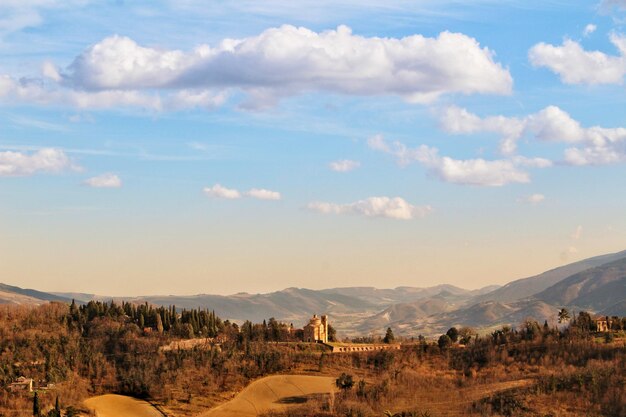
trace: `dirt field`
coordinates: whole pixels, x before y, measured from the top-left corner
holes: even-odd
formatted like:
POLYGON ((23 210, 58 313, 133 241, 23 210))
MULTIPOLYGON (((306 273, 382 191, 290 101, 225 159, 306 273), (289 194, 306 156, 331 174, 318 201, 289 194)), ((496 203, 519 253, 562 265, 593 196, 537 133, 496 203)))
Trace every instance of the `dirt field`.
POLYGON ((121 395, 108 394, 100 396, 93 397, 83 402, 87 408, 94 410, 97 417, 164 417, 161 413, 148 403, 144 401, 121 395))
POLYGON ((262 413, 272 410, 279 410, 289 406, 289 404, 301 404, 307 401, 307 396, 315 394, 326 394, 335 391, 335 379, 331 377, 288 375, 277 375, 263 378, 252 383, 232 400, 207 412, 200 415, 200 417, 255 417, 262 413))

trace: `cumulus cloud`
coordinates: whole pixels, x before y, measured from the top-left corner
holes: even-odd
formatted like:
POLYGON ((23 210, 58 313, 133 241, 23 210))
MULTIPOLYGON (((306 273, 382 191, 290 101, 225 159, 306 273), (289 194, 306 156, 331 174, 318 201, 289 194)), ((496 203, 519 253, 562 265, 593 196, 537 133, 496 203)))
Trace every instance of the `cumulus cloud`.
POLYGON ((372 149, 389 154, 395 157, 399 165, 405 166, 416 161, 426 167, 431 175, 443 181, 463 185, 486 186, 501 186, 511 183, 530 183, 530 174, 521 168, 544 168, 552 165, 551 161, 541 158, 528 158, 519 156, 508 159, 494 160, 486 160, 481 158, 473 159, 456 159, 446 156, 440 156, 438 149, 424 145, 414 148, 409 148, 404 144, 398 141, 390 142, 386 141, 382 135, 376 135, 368 140, 368 145, 372 149))
POLYGON ((480 45, 475 39, 460 33, 443 32, 434 38, 415 35, 402 38, 365 37, 356 35, 345 25, 333 30, 315 32, 305 28, 286 25, 265 30, 256 36, 239 39, 225 39, 213 46, 201 45, 190 51, 160 49, 141 45, 130 38, 116 35, 106 38, 84 50, 63 70, 48 60, 42 64, 41 78, 0 76, 0 99, 9 103, 20 102, 89 108, 138 107, 155 111, 200 108, 211 109, 224 104, 232 90, 243 91, 246 101, 240 106, 251 109, 262 109, 276 104, 281 98, 313 91, 359 96, 393 95, 411 102, 430 102, 445 94, 511 94, 512 78, 508 70, 494 60, 494 52, 480 45))
POLYGON ((263 200, 280 200, 282 195, 278 192, 265 189, 259 189, 253 188, 245 193, 247 196, 258 199, 263 200))
POLYGON ((229 189, 219 184, 216 184, 211 187, 205 187, 203 190, 206 195, 213 198, 232 199, 239 199, 243 197, 247 197, 262 200, 281 200, 282 195, 278 192, 265 189, 253 188, 247 191, 243 192, 236 189, 229 189))
POLYGON ((122 187, 122 182, 121 178, 117 175, 112 173, 106 173, 101 175, 89 178, 83 182, 86 185, 95 188, 118 188, 122 187))
POLYGON ((530 136, 534 140, 565 143, 576 146, 568 148, 564 151, 564 162, 571 165, 602 165, 626 162, 626 128, 607 128, 596 126, 585 128, 565 111, 555 106, 550 106, 538 112, 521 118, 514 117, 494 116, 483 118, 469 112, 465 109, 454 107, 447 108, 440 115, 440 125, 442 129, 452 134, 495 133, 501 136, 500 149, 503 154, 510 155, 517 149, 517 142, 526 135, 530 136))
POLYGON ((433 211, 431 206, 414 206, 402 198, 398 197, 392 198, 391 197, 372 197, 351 203, 344 204, 340 204, 325 202, 313 202, 308 205, 308 209, 326 214, 349 214, 360 215, 368 217, 376 217, 403 220, 409 220, 424 217, 433 211))
POLYGON ((229 189, 220 185, 221 184, 216 184, 211 187, 205 187, 203 190, 206 195, 210 197, 216 198, 231 199, 238 199, 242 197, 242 194, 238 190, 234 189, 229 189))
POLYGON ((92 46, 76 57, 64 75, 66 84, 86 90, 199 89, 239 88, 249 93, 252 99, 269 100, 313 90, 354 95, 398 95, 410 101, 431 101, 441 95, 449 93, 474 94, 509 94, 512 89, 512 78, 508 70, 494 60, 494 52, 482 46, 474 39, 463 34, 444 32, 435 38, 414 35, 403 38, 379 38, 354 35, 349 27, 344 26, 318 33, 303 27, 284 26, 268 29, 256 36, 240 39, 225 39, 215 46, 201 45, 191 51, 165 50, 142 46, 128 37, 112 36, 92 46))
POLYGON ((588 36, 595 32, 597 30, 597 26, 594 24, 587 24, 584 29, 583 32, 583 36, 587 37, 588 36))
POLYGON ((57 173, 68 170, 79 170, 80 168, 72 162, 63 150, 52 148, 44 148, 30 154, 26 153, 10 151, 0 152, 0 177, 6 177, 27 176, 39 173, 57 173))
POLYGON ((525 123, 521 120, 511 117, 497 116, 489 117, 482 119, 478 116, 469 112, 465 109, 454 106, 449 106, 440 114, 440 126, 449 133, 456 134, 471 134, 483 132, 495 133, 503 137, 500 144, 500 151, 504 154, 511 154, 516 150, 517 144, 517 140, 523 135, 525 128, 525 123))
POLYGON ((562 81, 567 84, 622 84, 626 70, 626 36, 612 32, 609 39, 617 49, 620 55, 609 55, 599 51, 586 51, 578 42, 567 39, 559 46, 543 43, 537 44, 530 49, 529 54, 530 62, 536 67, 545 67, 559 75, 562 81))
POLYGON ((351 171, 360 167, 360 162, 351 160, 337 160, 339 161, 334 161, 329 164, 329 168, 334 171, 339 172, 347 172, 351 171))

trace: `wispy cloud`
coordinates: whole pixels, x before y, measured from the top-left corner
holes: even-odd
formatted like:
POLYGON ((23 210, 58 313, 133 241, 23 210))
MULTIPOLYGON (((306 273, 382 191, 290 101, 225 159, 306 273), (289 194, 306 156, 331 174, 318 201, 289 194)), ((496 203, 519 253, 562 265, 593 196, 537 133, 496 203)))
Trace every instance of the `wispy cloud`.
POLYGON ((591 23, 586 25, 583 31, 583 36, 587 37, 592 34, 597 30, 597 26, 595 24, 591 24, 591 23))
POLYGON ((339 161, 334 161, 329 164, 330 169, 336 172, 348 172, 356 169, 360 167, 360 162, 352 160, 337 160, 339 161))
POLYGON ((106 173, 98 176, 92 177, 84 181, 85 185, 95 188, 122 188, 122 182, 121 178, 117 175, 112 173, 106 173))
POLYGON ((53 123, 36 119, 18 115, 10 115, 8 118, 10 122, 16 125, 43 130, 59 132, 66 132, 70 130, 67 126, 55 123, 53 123))
POLYGON ((583 231, 583 227, 580 225, 578 225, 574 231, 571 236, 571 239, 576 241, 581 239, 583 231))
POLYGON ((2 0, 0 3, 0 39, 7 34, 21 30, 30 27, 38 26, 44 22, 42 11, 57 9, 69 9, 83 6, 89 3, 89 0, 2 0))
POLYGON ((542 203, 546 199, 545 195, 537 193, 526 196, 522 197, 521 197, 517 200, 518 202, 523 203, 534 205, 536 205, 542 203))

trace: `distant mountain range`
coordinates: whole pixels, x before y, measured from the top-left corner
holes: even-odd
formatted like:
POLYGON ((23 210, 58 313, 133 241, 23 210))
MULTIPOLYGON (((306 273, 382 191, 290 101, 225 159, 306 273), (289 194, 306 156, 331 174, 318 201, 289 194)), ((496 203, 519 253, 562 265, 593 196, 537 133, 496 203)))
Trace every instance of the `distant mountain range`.
POLYGON ((466 326, 485 330, 506 324, 515 326, 528 317, 554 323, 558 309, 562 307, 577 311, 584 310, 602 314, 626 316, 626 251, 617 253, 594 257, 556 268, 533 277, 516 280, 501 287, 491 286, 478 290, 468 290, 445 284, 427 288, 403 287, 392 289, 379 289, 371 287, 351 287, 316 290, 292 288, 265 294, 241 293, 227 296, 203 294, 191 296, 174 296, 110 297, 79 293, 48 293, 0 284, 0 304, 40 304, 50 301, 69 302, 73 299, 85 303, 92 300, 121 300, 159 305, 176 305, 179 309, 200 307, 212 309, 221 317, 237 321, 251 320, 258 321, 271 317, 300 326, 314 313, 328 314, 341 335, 381 334, 389 326, 398 334, 431 336, 440 334, 452 326, 466 326))

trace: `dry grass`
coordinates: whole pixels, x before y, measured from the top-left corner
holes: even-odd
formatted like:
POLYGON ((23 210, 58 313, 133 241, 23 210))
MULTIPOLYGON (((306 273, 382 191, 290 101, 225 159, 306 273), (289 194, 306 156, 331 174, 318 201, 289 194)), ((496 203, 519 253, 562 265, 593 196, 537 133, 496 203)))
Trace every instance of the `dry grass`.
POLYGON ((87 399, 84 403, 86 407, 94 412, 97 417, 163 417, 163 414, 153 407, 150 403, 125 396, 110 394, 94 397, 87 399))

